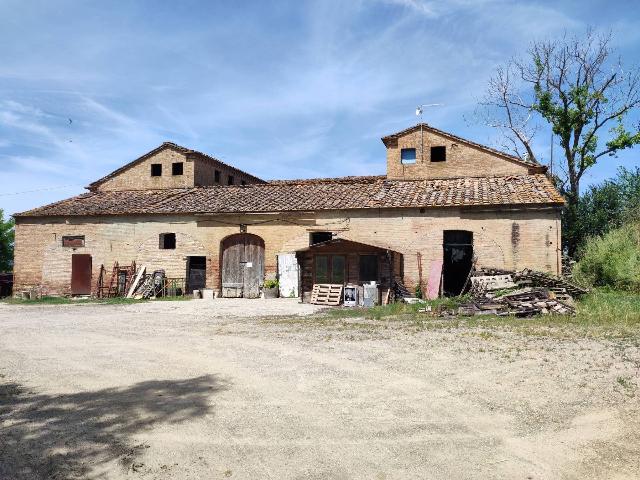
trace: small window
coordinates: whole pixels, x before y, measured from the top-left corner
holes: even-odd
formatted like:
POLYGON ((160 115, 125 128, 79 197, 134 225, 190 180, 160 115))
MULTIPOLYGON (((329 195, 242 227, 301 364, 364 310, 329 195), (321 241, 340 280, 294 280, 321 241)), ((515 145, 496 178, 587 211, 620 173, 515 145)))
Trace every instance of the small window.
POLYGON ((401 149, 401 160, 402 164, 415 164, 416 162, 416 149, 414 148, 405 148, 401 149))
POLYGON ((378 281, 378 255, 360 255, 359 260, 359 279, 361 282, 378 281))
POLYGON ((309 243, 310 245, 314 245, 320 243, 331 240, 333 236, 331 232, 311 232, 310 234, 309 243))
POLYGON ((62 246, 64 247, 77 248, 85 246, 85 236, 84 235, 80 236, 62 236, 62 246))
POLYGON ((241 180, 241 185, 244 186, 246 185, 246 181, 245 180, 241 180))
POLYGON ((159 249, 176 249, 176 233, 163 233, 159 235, 159 249))
POLYGON ((444 146, 434 146, 432 147, 431 148, 431 162, 445 162, 446 160, 446 147, 444 146))
POLYGON ((234 185, 234 177, 230 175, 228 177, 228 185, 234 185))
POLYGON ((154 177, 158 177, 162 175, 162 164, 151 164, 151 176, 154 177))
POLYGON ((179 162, 175 163, 172 163, 172 175, 176 176, 183 175, 183 162, 179 162))

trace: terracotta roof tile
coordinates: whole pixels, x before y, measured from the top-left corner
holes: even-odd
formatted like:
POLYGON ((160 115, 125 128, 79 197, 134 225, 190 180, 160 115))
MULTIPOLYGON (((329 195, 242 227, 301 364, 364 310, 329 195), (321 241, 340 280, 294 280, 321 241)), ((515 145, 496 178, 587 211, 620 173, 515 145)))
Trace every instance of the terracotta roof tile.
POLYGON ((350 177, 331 179, 280 181, 242 186, 222 186, 156 190, 91 192, 15 215, 20 216, 53 216, 169 214, 277 212, 341 209, 398 208, 426 208, 462 206, 549 205, 562 205, 564 201, 549 179, 543 174, 515 176, 416 180, 388 180, 383 177, 350 177))

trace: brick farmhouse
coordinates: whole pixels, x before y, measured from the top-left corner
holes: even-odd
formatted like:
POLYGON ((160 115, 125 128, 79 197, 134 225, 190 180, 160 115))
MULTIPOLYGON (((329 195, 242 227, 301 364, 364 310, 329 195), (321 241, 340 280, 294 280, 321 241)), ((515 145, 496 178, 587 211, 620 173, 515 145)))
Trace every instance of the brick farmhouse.
POLYGON ((421 282, 423 289, 432 268, 442 262, 442 288, 445 294, 458 294, 472 264, 508 269, 530 268, 556 274, 560 272, 561 209, 564 201, 546 174, 546 168, 422 124, 382 138, 387 152, 387 175, 377 176, 265 181, 200 152, 167 142, 88 186, 88 193, 15 215, 15 292, 36 287, 49 294, 84 294, 92 292, 102 264, 109 272, 113 263, 145 265, 148 271, 163 269, 170 278, 186 278, 186 290, 208 287, 223 296, 256 297, 265 278, 280 277, 281 295, 308 297, 314 283, 350 283, 379 282, 383 291, 399 280, 411 291, 421 282))

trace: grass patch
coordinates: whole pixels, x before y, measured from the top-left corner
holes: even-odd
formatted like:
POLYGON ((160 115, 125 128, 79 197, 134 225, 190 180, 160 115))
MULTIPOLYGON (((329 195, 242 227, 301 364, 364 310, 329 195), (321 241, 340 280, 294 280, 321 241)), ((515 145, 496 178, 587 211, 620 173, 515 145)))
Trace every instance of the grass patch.
POLYGON ((299 318, 294 321, 307 324, 317 323, 328 326, 340 326, 344 328, 358 328, 360 324, 352 319, 363 318, 370 321, 394 322, 398 326, 406 326, 416 330, 463 329, 479 332, 483 338, 493 338, 491 331, 509 331, 528 336, 563 338, 588 337, 616 339, 635 339, 640 345, 640 294, 630 292, 605 289, 596 289, 576 303, 577 312, 575 316, 565 315, 543 315, 527 318, 488 316, 456 317, 439 317, 435 315, 417 311, 429 304, 434 312, 439 308, 450 309, 469 299, 465 298, 447 298, 411 305, 400 303, 369 308, 334 308, 326 311, 317 316, 299 318))
POLYGON ((85 298, 73 299, 69 297, 61 297, 45 296, 39 299, 33 299, 7 298, 0 300, 3 303, 15 305, 60 305, 83 304, 102 304, 106 305, 129 304, 142 303, 152 301, 182 301, 191 300, 191 297, 186 296, 180 297, 161 297, 154 300, 144 299, 129 299, 122 297, 104 298, 100 299, 96 298, 85 298))
POLYGON ((366 308, 361 308, 343 307, 330 309, 326 312, 326 316, 336 319, 347 318, 363 318, 373 320, 378 320, 389 317, 416 317, 420 316, 424 317, 425 313, 418 312, 418 310, 423 309, 429 305, 434 312, 438 309, 448 309, 455 308, 469 298, 466 297, 453 297, 449 298, 442 298, 426 301, 422 303, 408 304, 400 302, 382 306, 377 306, 366 308))

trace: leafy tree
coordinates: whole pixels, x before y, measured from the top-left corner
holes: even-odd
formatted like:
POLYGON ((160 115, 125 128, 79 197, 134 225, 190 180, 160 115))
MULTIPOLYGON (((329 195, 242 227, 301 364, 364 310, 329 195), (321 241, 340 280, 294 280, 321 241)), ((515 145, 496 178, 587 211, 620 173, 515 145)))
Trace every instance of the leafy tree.
POLYGON ((640 218, 640 167, 633 170, 621 168, 615 177, 600 184, 589 187, 580 197, 575 208, 576 215, 571 219, 565 218, 563 229, 564 241, 575 246, 579 254, 589 238, 601 236, 628 223, 636 221, 640 218))
POLYGON ((14 230, 14 220, 11 218, 6 221, 4 219, 4 213, 2 209, 0 209, 0 272, 11 271, 13 267, 14 230))
MULTIPOLYGON (((614 156, 621 150, 631 148, 640 143, 640 125, 628 126, 628 114, 640 105, 640 71, 636 68, 624 69, 611 46, 611 34, 601 35, 589 30, 583 38, 565 36, 558 40, 535 41, 524 59, 513 59, 498 69, 489 83, 486 95, 478 111, 482 120, 489 125, 500 130, 503 135, 503 146, 521 158, 533 162, 539 162, 534 141, 536 134, 549 127, 558 140, 562 153, 558 178, 567 201, 565 216, 570 222, 575 221, 580 193, 580 183, 586 171, 603 157, 614 156)), ((575 245, 570 245, 570 250, 575 250, 575 245)))

